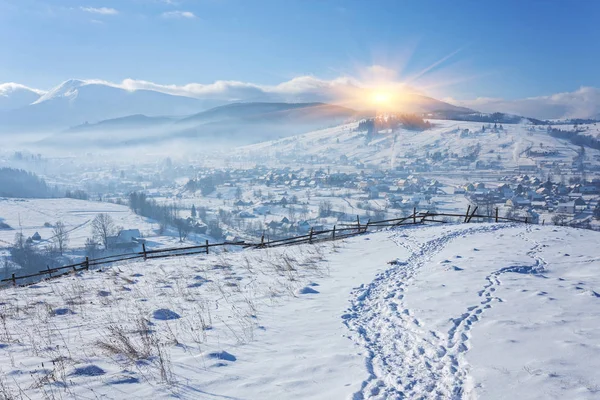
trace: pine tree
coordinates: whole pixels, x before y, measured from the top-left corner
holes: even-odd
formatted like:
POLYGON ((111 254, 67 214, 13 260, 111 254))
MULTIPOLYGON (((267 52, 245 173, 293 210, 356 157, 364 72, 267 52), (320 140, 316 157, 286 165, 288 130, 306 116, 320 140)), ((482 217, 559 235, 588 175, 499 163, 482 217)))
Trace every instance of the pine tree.
POLYGON ((197 214, 196 210, 195 205, 192 205, 191 212, 191 217, 194 218, 198 215, 197 214))

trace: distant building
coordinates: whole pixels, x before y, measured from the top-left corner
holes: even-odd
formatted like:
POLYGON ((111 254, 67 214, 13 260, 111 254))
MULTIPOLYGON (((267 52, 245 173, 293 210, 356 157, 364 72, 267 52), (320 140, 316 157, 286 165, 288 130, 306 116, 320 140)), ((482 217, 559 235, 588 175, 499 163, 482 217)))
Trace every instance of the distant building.
POLYGON ((566 203, 559 203, 556 210, 559 213, 569 214, 573 214, 575 211, 575 206, 574 202, 568 202, 566 203))
POLYGON ((34 235, 32 235, 31 239, 34 241, 41 241, 42 239, 39 233, 37 232, 35 232, 34 235))
POLYGON ((111 236, 107 238, 107 247, 114 249, 132 249, 145 242, 143 238, 139 229, 129 229, 127 230, 121 230, 117 236, 111 236))

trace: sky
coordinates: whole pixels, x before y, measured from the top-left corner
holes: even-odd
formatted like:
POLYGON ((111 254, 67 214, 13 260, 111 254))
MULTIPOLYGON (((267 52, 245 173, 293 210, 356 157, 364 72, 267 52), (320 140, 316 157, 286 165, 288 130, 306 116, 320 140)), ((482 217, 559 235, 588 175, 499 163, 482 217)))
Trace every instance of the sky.
POLYGON ((466 103, 517 99, 575 92, 581 88, 600 88, 600 0, 463 1, 403 0, 107 0, 0 0, 0 82, 14 82, 46 90, 70 78, 99 79, 115 82, 131 79, 173 85, 196 83, 208 84, 220 80, 246 82, 261 85, 276 85, 299 76, 311 76, 326 80, 349 76, 369 80, 369 67, 376 65, 394 73, 390 80, 405 82, 432 96, 466 103))

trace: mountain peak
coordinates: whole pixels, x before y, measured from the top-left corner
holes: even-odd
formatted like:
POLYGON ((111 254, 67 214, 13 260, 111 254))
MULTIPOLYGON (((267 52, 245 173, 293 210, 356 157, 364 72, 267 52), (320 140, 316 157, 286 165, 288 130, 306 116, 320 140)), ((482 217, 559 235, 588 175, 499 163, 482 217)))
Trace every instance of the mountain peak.
POLYGON ((70 79, 63 82, 40 97, 34 104, 38 104, 51 99, 61 97, 72 99, 76 98, 78 93, 77 89, 88 84, 88 82, 82 80, 74 79, 70 79))

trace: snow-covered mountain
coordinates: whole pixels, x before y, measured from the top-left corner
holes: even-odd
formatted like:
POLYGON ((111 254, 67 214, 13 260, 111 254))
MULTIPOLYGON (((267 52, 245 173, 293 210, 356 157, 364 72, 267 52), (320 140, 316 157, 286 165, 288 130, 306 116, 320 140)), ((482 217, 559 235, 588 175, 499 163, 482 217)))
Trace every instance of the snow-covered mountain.
POLYGON ((30 88, 26 86, 14 83, 6 83, 4 84, 0 84, 0 111, 13 110, 30 105, 38 100, 44 93, 42 91, 30 88))
POLYGON ((206 108, 201 100, 180 96, 171 95, 149 90, 140 90, 130 91, 101 82, 93 81, 69 80, 33 100, 29 105, 7 112, 0 112, 0 125, 13 131, 46 130, 63 129, 88 122, 92 123, 112 118, 122 117, 137 114, 143 114, 151 116, 166 115, 188 115, 206 108))
MULTIPOLYGON (((335 102, 334 98, 316 94, 307 100, 300 96, 298 102, 291 103, 285 96, 266 92, 255 93, 249 97, 236 99, 237 105, 232 105, 232 98, 212 94, 183 96, 167 92, 152 86, 145 88, 131 88, 125 85, 96 80, 84 80, 70 79, 46 92, 32 89, 16 84, 0 84, 0 130, 12 132, 61 131, 81 124, 93 124, 107 120, 142 114, 149 117, 162 116, 190 116, 181 124, 206 123, 216 120, 251 119, 252 124, 263 119, 293 122, 301 115, 304 122, 330 119, 334 116, 347 116, 355 115, 356 111, 342 107, 322 104, 335 102), (233 107, 212 110, 207 112, 210 108, 224 105, 233 107)), ((474 112, 467 108, 455 106, 423 95, 414 93, 405 95, 395 106, 399 112, 433 113, 438 117, 446 117, 474 112)))

